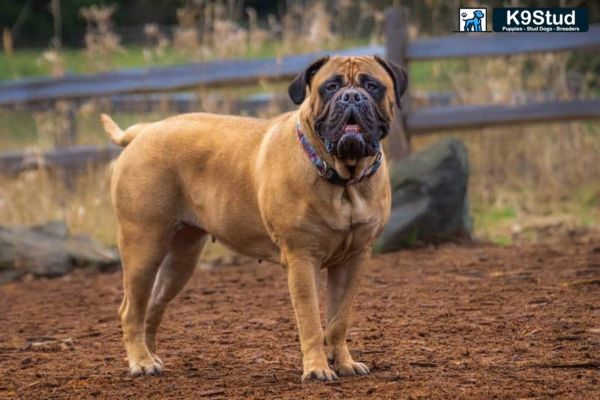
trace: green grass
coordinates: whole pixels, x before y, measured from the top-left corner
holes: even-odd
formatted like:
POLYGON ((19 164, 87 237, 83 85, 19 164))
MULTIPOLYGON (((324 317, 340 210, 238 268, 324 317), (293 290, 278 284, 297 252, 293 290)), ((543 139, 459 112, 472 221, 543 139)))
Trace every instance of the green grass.
POLYGON ((543 202, 537 202, 535 208, 530 210, 523 208, 522 198, 531 197, 525 189, 507 205, 498 205, 482 201, 476 198, 472 202, 471 212, 475 223, 474 230, 476 238, 503 246, 511 245, 516 241, 524 241, 535 242, 545 238, 545 233, 537 231, 545 226, 560 225, 585 228, 596 232, 600 227, 600 188, 596 183, 580 185, 573 189, 566 199, 543 202))
POLYGON ((512 240, 508 233, 510 232, 510 226, 516 222, 518 214, 515 208, 508 206, 496 206, 476 201, 474 201, 471 211, 475 223, 474 230, 477 235, 484 239, 496 244, 505 246, 511 244, 512 240))
POLYGON ((35 146, 39 141, 36 124, 32 113, 21 111, 8 111, 0 109, 0 119, 2 122, 0 125, 0 149, 4 150, 21 149, 28 146, 35 146))
MULTIPOLYGON (((39 113, 5 110, 0 109, 0 149, 5 150, 16 150, 30 147, 43 148, 54 147, 54 137, 60 129, 52 129, 51 124, 60 118, 60 114, 51 110, 42 120, 39 113)), ((16 50, 9 58, 4 52, 0 52, 0 81, 24 78, 48 76, 51 72, 51 65, 43 59, 44 49, 30 50, 16 50)), ((114 69, 118 69, 175 65, 198 61, 191 56, 175 50, 171 47, 166 50, 164 57, 153 60, 150 66, 144 58, 142 46, 133 46, 109 56, 109 64, 114 69)), ((442 68, 434 66, 434 62, 418 62, 410 64, 410 85, 413 90, 447 90, 449 86, 448 74, 460 66, 457 62, 450 62, 442 68)), ((78 135, 78 144, 103 144, 107 142, 97 119, 97 112, 92 111, 87 114, 82 112, 77 113, 76 123, 78 135)), ((62 57, 67 73, 80 74, 97 72, 96 67, 84 49, 67 49, 62 49, 62 57)), ((230 98, 240 98, 258 93, 271 92, 286 92, 286 82, 262 82, 257 84, 217 89, 230 98)), ((116 113, 117 119, 124 127, 140 121, 157 120, 174 113, 167 111, 150 115, 142 115, 135 113, 116 113)), ((273 42, 266 42, 260 48, 253 50, 248 49, 240 58, 264 58, 273 57, 280 52, 281 43, 273 42)), ((366 45, 366 40, 347 40, 337 44, 339 49, 366 45)))
MULTIPOLYGON (((51 64, 43 58, 44 49, 24 49, 15 51, 10 57, 4 52, 0 52, 0 81, 5 81, 25 78, 51 76, 51 64)), ((169 66, 201 61, 199 58, 176 50, 171 47, 166 50, 163 57, 155 58, 150 62, 146 61, 143 54, 143 47, 137 46, 131 46, 120 52, 116 52, 108 56, 106 64, 111 66, 111 69, 122 69, 169 66)), ((438 72, 434 74, 434 62, 427 61, 411 63, 409 74, 411 88, 425 90, 446 90, 450 88, 448 76, 454 71, 460 68, 460 61, 444 61, 443 68, 438 68, 438 72)), ((99 72, 97 66, 84 49, 65 48, 61 52, 66 74, 86 74, 99 72)), ((251 59, 275 57, 281 47, 280 43, 267 42, 255 51, 248 48, 246 52, 232 58, 244 58, 251 59)), ((341 49, 366 45, 365 40, 346 40, 336 46, 341 49)))
MULTIPOLYGON (((11 56, 7 56, 5 52, 0 52, 0 80, 11 80, 29 77, 51 76, 51 65, 43 57, 44 49, 17 49, 11 56)), ((129 46, 122 51, 117 51, 105 57, 106 64, 111 66, 111 69, 120 69, 177 65, 191 62, 202 61, 199 57, 192 54, 176 50, 172 47, 167 48, 162 57, 154 58, 149 62, 144 58, 143 47, 139 46, 129 46)), ((66 73, 73 74, 93 73, 98 71, 94 58, 89 56, 84 49, 66 48, 61 50, 61 56, 63 60, 66 73)), ((230 58, 254 59, 275 57, 282 48, 282 44, 275 42, 265 42, 261 47, 254 49, 248 47, 244 53, 234 55, 230 58)), ((337 47, 341 49, 365 45, 366 40, 347 40, 339 43, 337 47)))
POLYGON ((452 86, 450 80, 450 76, 454 73, 458 73, 464 70, 465 60, 454 60, 435 61, 425 61, 413 62, 409 64, 409 85, 411 89, 431 91, 444 91, 451 90, 452 86))
MULTIPOLYGON (((11 57, 7 57, 5 53, 0 54, 0 79, 7 80, 51 75, 51 65, 43 59, 43 49, 38 50, 18 50, 11 57)), ((98 72, 92 58, 82 49, 65 49, 61 52, 66 74, 78 74, 98 72)), ((143 47, 130 47, 121 52, 117 52, 107 56, 109 65, 116 69, 147 67, 148 65, 143 55, 143 47)), ((180 64, 192 61, 189 57, 182 53, 171 50, 165 52, 165 56, 152 61, 152 66, 163 66, 180 64)))
MULTIPOLYGON (((6 111, 0 110, 0 119, 2 123, 0 127, 0 151, 15 151, 29 148, 38 149, 47 149, 55 147, 55 136, 60 134, 60 129, 48 125, 61 118, 59 113, 52 112, 37 120, 35 114, 23 111, 6 111)), ((77 144, 107 145, 109 141, 99 121, 99 111, 94 110, 90 112, 80 112, 76 114, 75 122, 77 130, 77 144)), ((141 121, 154 121, 163 119, 175 113, 170 111, 158 112, 142 113, 123 113, 115 112, 111 114, 122 127, 127 127, 141 121)))

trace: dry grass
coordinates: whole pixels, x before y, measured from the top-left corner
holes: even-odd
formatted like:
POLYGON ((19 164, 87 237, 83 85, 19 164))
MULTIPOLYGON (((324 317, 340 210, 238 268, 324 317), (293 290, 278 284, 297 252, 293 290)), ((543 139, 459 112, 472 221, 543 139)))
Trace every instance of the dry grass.
POLYGON ((242 8, 242 3, 234 1, 200 1, 189 2, 177 11, 178 26, 175 30, 173 40, 174 48, 192 55, 197 59, 225 58, 258 53, 267 46, 275 45, 275 53, 280 56, 294 53, 335 47, 339 38, 332 29, 331 16, 321 2, 315 2, 307 7, 297 2, 289 2, 288 11, 280 21, 275 15, 267 15, 268 26, 261 26, 258 22, 258 15, 252 7, 242 8), (246 15, 248 23, 245 27, 239 23, 241 14, 246 15))
MULTIPOLYGON (((470 194, 476 219, 476 235, 506 244, 521 239, 530 226, 583 227, 600 232, 600 122, 565 122, 501 127, 433 135, 416 139, 415 148, 422 148, 444 136, 459 137, 467 143, 469 149, 472 175, 470 185, 470 194)), ((589 76, 571 73, 567 68, 569 55, 560 53, 491 59, 473 59, 464 62, 459 71, 448 74, 457 95, 453 101, 457 104, 521 104, 528 102, 582 98, 590 96, 589 76)), ((433 74, 444 74, 444 63, 437 63, 433 74)), ((543 239, 542 235, 530 234, 529 239, 543 239)))
MULTIPOLYGON (((471 171, 470 195, 476 222, 476 236, 502 243, 523 239, 540 240, 544 235, 527 233, 530 227, 571 226, 600 230, 600 123, 572 122, 483 129, 472 132, 454 132, 415 138, 415 149, 419 149, 445 136, 455 136, 465 141, 470 151, 471 171)), ((192 1, 178 11, 179 26, 171 43, 156 26, 147 26, 148 45, 145 52, 148 62, 157 61, 170 46, 192 54, 199 59, 236 56, 271 45, 280 55, 335 46, 343 38, 343 26, 359 27, 375 22, 371 37, 376 40, 381 34, 382 11, 365 2, 360 2, 361 13, 354 12, 356 3, 339 0, 335 21, 322 4, 316 2, 305 11, 290 1, 289 13, 281 21, 270 15, 268 28, 260 27, 254 9, 241 9, 237 1, 192 1), (249 17, 249 25, 244 27, 237 22, 243 13, 249 17)), ((568 70, 568 54, 545 54, 539 55, 433 63, 431 80, 447 80, 457 94, 455 104, 481 104, 488 103, 519 104, 529 101, 582 98, 591 95, 590 77, 595 78, 594 73, 580 76, 568 70)), ((65 185, 65 179, 44 171, 27 173, 17 178, 0 178, 0 224, 36 224, 52 219, 66 220, 74 233, 87 233, 106 243, 114 244, 115 221, 108 196, 108 181, 106 169, 90 170, 65 185)), ((89 53, 98 59, 106 52, 121 51, 118 39, 111 31, 111 9, 97 9, 83 12, 90 23, 86 41, 89 53)), ((38 133, 36 147, 50 147, 62 141, 68 109, 59 108, 35 114, 34 123, 38 133)), ((97 126, 98 103, 92 102, 78 110, 80 141, 86 143, 106 143, 97 126)), ((235 88, 221 97, 200 95, 199 109, 230 114, 232 104, 226 99, 240 96, 240 88, 235 88)), ((171 112, 167 104, 152 114, 120 116, 124 126, 139 119, 150 120, 159 119, 171 112)), ((260 116, 276 115, 280 110, 274 105, 263 111, 260 116)), ((60 74, 60 54, 47 54, 48 62, 56 62, 60 74)), ((261 89, 268 91, 272 89, 266 82, 261 89)), ((0 146, 8 143, 0 138, 0 146)))
MULTIPOLYGON (((600 171, 597 167, 600 162, 600 124, 579 122, 486 129, 476 132, 457 132, 417 137, 414 144, 417 151, 447 135, 457 137, 465 141, 469 149, 471 169, 470 197, 476 223, 476 236, 503 244, 519 240, 544 240, 558 231, 563 234, 564 228, 584 228, 600 231, 600 171)), ((32 225, 54 219, 65 220, 74 233, 87 233, 107 244, 115 244, 115 221, 109 198, 107 169, 92 169, 69 182, 62 177, 43 171, 30 171, 17 178, 0 178, 0 223, 32 225)), ((206 103, 206 109, 226 111, 226 106, 206 103)), ((208 258, 223 255, 222 249, 216 248, 208 258)), ((272 114, 278 111, 272 110, 265 113, 272 114)))
POLYGON ((123 52, 124 50, 120 43, 120 37, 114 32, 112 18, 116 10, 116 5, 106 6, 98 6, 94 5, 80 10, 80 14, 86 21, 87 26, 86 28, 85 41, 89 63, 89 71, 103 71, 111 68, 109 55, 115 52, 123 52))
POLYGON ((566 229, 583 228, 600 232, 600 171, 597 166, 600 162, 600 123, 571 122, 482 129, 475 132, 453 132, 420 137, 415 140, 415 148, 420 149, 446 136, 453 136, 465 141, 469 150, 471 174, 469 193, 475 220, 475 237, 505 244, 524 239, 537 241, 546 239, 535 232, 543 230, 550 236, 554 233, 563 234, 566 229), (545 229, 553 226, 557 229, 545 229))
POLYGON ((159 24, 146 24, 144 27, 144 33, 148 44, 144 47, 143 52, 144 58, 147 64, 152 64, 166 56, 166 49, 170 46, 170 41, 163 31, 161 31, 159 24))
MULTIPOLYGON (((95 239, 109 246, 116 246, 116 220, 110 198, 110 166, 89 168, 87 172, 74 176, 52 173, 46 170, 32 171, 25 172, 15 179, 0 176, 0 224, 29 226, 45 223, 52 220, 64 221, 68 226, 72 234, 90 235, 95 239)), ((202 255, 203 262, 218 263, 230 263, 239 261, 240 257, 231 252, 219 243, 208 243, 202 255)))
POLYGON ((115 244, 115 219, 109 195, 109 175, 106 167, 97 169, 90 169, 85 173, 70 178, 61 174, 52 173, 42 170, 22 173, 18 178, 9 178, 0 176, 0 223, 5 224, 33 225, 44 223, 50 220, 60 220, 66 222, 73 234, 88 234, 105 243, 115 244))

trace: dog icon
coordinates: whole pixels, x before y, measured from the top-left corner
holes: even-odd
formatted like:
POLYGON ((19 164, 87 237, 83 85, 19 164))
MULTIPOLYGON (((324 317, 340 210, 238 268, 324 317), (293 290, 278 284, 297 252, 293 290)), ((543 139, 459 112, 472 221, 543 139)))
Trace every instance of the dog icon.
MULTIPOLYGON (((482 31, 482 26, 481 19, 486 17, 482 10, 475 10, 473 13, 473 18, 469 19, 463 19, 464 23, 464 31, 475 31, 479 32, 482 31)), ((461 14, 463 18, 468 15, 464 12, 461 14)))

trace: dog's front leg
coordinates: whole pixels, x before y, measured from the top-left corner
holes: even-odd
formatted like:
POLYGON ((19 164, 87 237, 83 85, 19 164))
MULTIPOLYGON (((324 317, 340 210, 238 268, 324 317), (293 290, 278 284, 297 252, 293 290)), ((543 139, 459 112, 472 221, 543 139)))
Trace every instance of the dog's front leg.
POLYGON ((303 357, 303 370, 302 381, 313 379, 325 381, 337 379, 337 375, 329 366, 324 346, 323 332, 320 319, 318 300, 318 277, 320 266, 316 260, 309 256, 304 257, 292 255, 286 255, 283 260, 287 269, 289 289, 298 327, 303 357))
POLYGON ((346 334, 351 303, 358 289, 363 273, 363 266, 368 253, 362 253, 348 262, 329 268, 327 272, 327 325, 325 341, 328 346, 328 358, 333 361, 335 369, 340 376, 365 375, 370 372, 365 364, 354 361, 347 347, 346 340, 346 334))

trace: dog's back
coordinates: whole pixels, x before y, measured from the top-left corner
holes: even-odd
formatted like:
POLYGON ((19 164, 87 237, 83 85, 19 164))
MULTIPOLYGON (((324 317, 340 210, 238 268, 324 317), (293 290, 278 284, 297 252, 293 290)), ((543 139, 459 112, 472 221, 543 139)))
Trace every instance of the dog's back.
MULTIPOLYGON (((240 190, 256 183, 256 160, 264 137, 276 120, 271 120, 203 113, 190 113, 176 116, 152 123, 137 124, 123 131, 107 116, 103 116, 102 121, 109 136, 115 143, 126 147, 115 163, 111 180, 111 196, 120 221, 130 218, 160 221, 166 224, 181 223, 193 224, 207 231, 243 253, 255 253, 251 238, 259 237, 268 240, 259 212, 255 190, 240 190), (254 227, 243 232, 237 229, 241 220, 245 226, 254 227), (241 248, 232 243, 244 244, 250 248, 241 248), (210 203, 210 209, 204 207, 210 203)), ((272 249, 270 244, 258 246, 272 249)), ((267 258, 261 251, 260 257, 267 258)))

